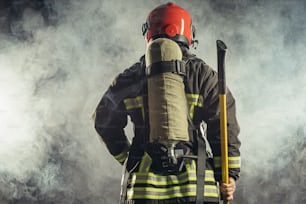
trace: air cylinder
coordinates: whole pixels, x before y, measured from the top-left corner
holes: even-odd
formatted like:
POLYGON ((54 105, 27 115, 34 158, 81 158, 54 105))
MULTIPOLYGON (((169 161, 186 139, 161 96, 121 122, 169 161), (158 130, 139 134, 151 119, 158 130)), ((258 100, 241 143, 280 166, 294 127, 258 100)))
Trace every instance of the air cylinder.
POLYGON ((145 58, 147 73, 154 73, 152 69, 154 64, 156 70, 156 64, 160 64, 161 67, 157 67, 158 71, 153 74, 148 75, 148 106, 149 114, 150 136, 150 142, 157 142, 169 146, 169 144, 174 144, 179 141, 189 141, 188 126, 188 118, 187 116, 188 112, 183 78, 180 74, 170 71, 172 69, 167 69, 167 63, 158 63, 161 62, 169 62, 182 61, 182 52, 179 46, 175 41, 165 38, 159 38, 150 42, 147 46, 145 58))

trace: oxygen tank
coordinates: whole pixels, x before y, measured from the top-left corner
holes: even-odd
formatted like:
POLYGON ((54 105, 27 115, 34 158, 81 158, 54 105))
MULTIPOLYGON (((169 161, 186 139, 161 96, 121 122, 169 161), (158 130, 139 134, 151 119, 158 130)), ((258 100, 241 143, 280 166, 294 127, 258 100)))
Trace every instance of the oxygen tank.
MULTIPOLYGON (((168 151, 174 151, 175 144, 180 141, 189 141, 187 109, 187 104, 183 80, 183 76, 178 73, 173 72, 173 67, 176 64, 184 64, 182 60, 182 52, 178 44, 172 40, 165 38, 159 38, 150 42, 147 47, 145 56, 146 66, 146 71, 148 78, 148 104, 150 133, 150 142, 154 143, 155 142, 163 144, 168 147, 168 151)), ((168 154, 172 154, 174 152, 168 152, 168 154)))

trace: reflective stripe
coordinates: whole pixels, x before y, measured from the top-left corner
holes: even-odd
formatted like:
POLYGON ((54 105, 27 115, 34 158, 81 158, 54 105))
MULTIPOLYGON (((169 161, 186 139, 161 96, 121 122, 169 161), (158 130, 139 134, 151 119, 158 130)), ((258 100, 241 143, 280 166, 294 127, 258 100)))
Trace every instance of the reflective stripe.
POLYGON ((143 98, 142 96, 138 96, 134 98, 130 98, 124 99, 124 105, 125 103, 126 110, 136 109, 137 108, 141 108, 141 111, 143 119, 144 119, 144 107, 143 98))
MULTIPOLYGON (((199 107, 203 107, 204 99, 203 101, 203 96, 198 94, 186 94, 187 101, 189 106, 189 113, 191 118, 193 118, 194 111, 194 107, 196 106, 199 107)), ((144 107, 143 98, 142 96, 138 96, 134 98, 128 98, 124 99, 124 103, 126 108, 126 110, 141 108, 141 111, 143 119, 144 119, 145 114, 144 111, 144 107)))
POLYGON ((181 28, 180 35, 183 35, 184 33, 184 20, 185 19, 181 18, 181 28))
MULTIPOLYGON (((228 157, 228 160, 229 168, 239 168, 241 167, 241 163, 240 156, 233 157, 232 155, 232 157, 228 157)), ((214 157, 214 165, 216 168, 220 168, 221 166, 221 157, 214 157)))
POLYGON ((145 152, 143 157, 142 158, 139 168, 139 172, 148 172, 150 168, 152 161, 150 156, 145 152))
MULTIPOLYGON (((189 196, 196 196, 196 184, 186 184, 188 185, 178 186, 174 186, 167 188, 142 187, 136 187, 129 189, 128 188, 127 197, 129 199, 148 199, 159 200, 164 199, 179 198, 189 196)), ((218 198, 218 191, 216 186, 214 185, 205 185, 204 192, 204 196, 207 197, 211 197, 218 198)))
POLYGON ((196 172, 196 164, 195 160, 191 160, 191 163, 187 162, 186 163, 186 168, 190 169, 190 171, 192 171, 196 172))
POLYGON ((187 99, 188 103, 188 104, 200 107, 203 107, 203 96, 198 94, 186 94, 187 99))
MULTIPOLYGON (((185 164, 186 168, 186 172, 179 174, 162 175, 149 172, 152 161, 151 157, 146 153, 145 153, 141 161, 139 168, 139 172, 132 173, 128 182, 128 186, 127 195, 128 199, 169 199, 179 197, 196 196, 196 183, 197 179, 196 170, 196 162, 193 160, 186 160, 185 164)), ((218 198, 219 194, 216 185, 214 185, 215 181, 214 174, 214 170, 205 170, 205 181, 214 184, 205 184, 204 191, 204 196, 218 198)))
POLYGON ((114 157, 118 162, 123 163, 128 156, 128 152, 125 151, 119 154, 114 156, 114 157))
POLYGON ((187 101, 190 109, 189 112, 191 118, 193 118, 194 111, 194 107, 196 106, 199 107, 203 107, 203 96, 198 94, 186 94, 187 101))
MULTIPOLYGON (((134 173, 134 179, 136 180, 130 180, 130 184, 148 184, 158 186, 171 185, 176 184, 180 184, 188 182, 192 182, 197 180, 196 173, 197 172, 190 172, 188 171, 181 174, 175 175, 169 175, 165 176, 152 173, 153 172, 139 173, 141 172, 134 173)), ((206 170, 205 173, 205 181, 210 182, 215 182, 214 173, 212 170, 206 170)))

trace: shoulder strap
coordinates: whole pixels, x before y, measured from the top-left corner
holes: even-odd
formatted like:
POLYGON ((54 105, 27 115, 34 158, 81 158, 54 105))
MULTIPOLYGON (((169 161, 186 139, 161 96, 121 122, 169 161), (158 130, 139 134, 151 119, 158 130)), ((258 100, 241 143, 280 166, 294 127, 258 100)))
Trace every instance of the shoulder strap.
POLYGON ((204 202, 204 191, 205 179, 206 161, 207 157, 206 154, 206 145, 204 140, 201 135, 202 134, 206 134, 206 130, 206 126, 203 126, 196 128, 189 114, 187 114, 188 116, 188 120, 191 127, 190 130, 193 131, 188 134, 196 134, 195 142, 197 143, 197 171, 196 175, 197 179, 196 190, 196 204, 203 204, 204 202), (201 130, 198 128, 205 128, 205 129, 201 130))
MULTIPOLYGON (((205 179, 206 161, 207 157, 206 156, 206 147, 205 142, 201 136, 200 138, 201 132, 198 132, 197 141, 198 145, 197 170, 197 184, 196 204, 203 204, 204 200, 204 191, 205 179)), ((203 131, 206 133, 206 130, 203 131)), ((199 129, 198 131, 200 131, 199 129)))

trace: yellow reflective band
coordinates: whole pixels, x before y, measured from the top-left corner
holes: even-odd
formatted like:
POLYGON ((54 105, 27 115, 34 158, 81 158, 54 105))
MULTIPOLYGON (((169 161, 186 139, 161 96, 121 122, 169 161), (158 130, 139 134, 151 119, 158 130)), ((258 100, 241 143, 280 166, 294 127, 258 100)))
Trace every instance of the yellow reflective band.
POLYGON ((193 119, 194 113, 194 105, 191 105, 190 107, 189 114, 191 119, 193 119))
POLYGON ((142 158, 139 168, 139 172, 149 172, 150 167, 152 163, 152 159, 151 158, 147 153, 148 152, 145 152, 142 158))
POLYGON ((120 155, 115 155, 114 157, 118 162, 123 163, 128 156, 128 154, 126 151, 119 154, 120 155))
MULTIPOLYGON (((196 164, 194 160, 187 160, 185 164, 186 168, 186 172, 178 174, 162 175, 149 172, 152 161, 151 157, 146 153, 145 153, 141 160, 139 168, 139 172, 132 173, 128 181, 128 185, 127 194, 128 199, 169 199, 179 197, 192 197, 196 196, 196 183, 197 179, 196 170, 196 164)), ((216 185, 212 184, 205 184, 204 189, 204 196, 218 198, 219 194, 216 185)), ((205 170, 205 182, 210 182, 215 183, 214 172, 213 170, 205 170)))
MULTIPOLYGON (((133 173, 133 179, 128 182, 133 185, 136 184, 148 184, 158 186, 163 186, 167 185, 180 184, 188 182, 196 181, 197 180, 196 173, 194 172, 184 172, 180 174, 176 175, 169 175, 165 176, 152 173, 153 172, 146 173, 142 173, 138 172, 140 173, 133 173)), ((205 173, 205 181, 208 182, 215 182, 214 174, 213 170, 206 170, 205 173)))
POLYGON ((186 169, 187 167, 189 171, 193 171, 196 172, 196 164, 195 160, 191 160, 191 164, 189 159, 188 161, 187 159, 186 164, 186 169))
POLYGON ((203 96, 198 94, 186 94, 186 99, 187 97, 188 104, 200 107, 203 107, 203 96))
MULTIPOLYGON (((228 162, 229 168, 239 168, 241 167, 241 163, 240 156, 235 156, 231 157, 228 157, 228 162)), ((214 157, 214 165, 216 168, 220 168, 221 166, 221 157, 214 157)))
POLYGON ((127 110, 133 109, 135 108, 139 108, 143 106, 143 100, 141 96, 138 96, 134 98, 130 98, 124 99, 124 102, 127 110))
POLYGON ((143 120, 145 115, 144 110, 143 98, 142 96, 138 96, 134 98, 130 98, 124 99, 124 105, 125 103, 126 110, 136 109, 137 108, 141 108, 141 109, 143 120))
POLYGON ((189 110, 189 114, 192 120, 194 112, 194 108, 195 106, 202 107, 203 107, 203 96, 198 94, 186 94, 186 98, 190 109, 189 110))
POLYGON ((180 184, 185 183, 189 181, 196 181, 196 175, 194 174, 182 174, 179 176, 174 175, 170 175, 166 177, 160 177, 156 175, 149 173, 150 174, 143 175, 135 174, 136 181, 135 179, 133 184, 131 181, 131 183, 132 185, 137 184, 148 184, 158 186, 172 185, 176 184, 180 184))
MULTIPOLYGON (((164 199, 169 199, 173 198, 182 197, 196 196, 196 184, 186 184, 188 185, 180 186, 174 186, 167 188, 142 187, 136 187, 128 189, 127 194, 128 199, 151 199, 155 200, 164 199)), ((205 185, 204 190, 204 197, 213 197, 217 198, 218 196, 218 191, 216 186, 212 185, 205 185)))
MULTIPOLYGON (((165 185, 178 184, 184 183, 188 181, 196 181, 196 164, 194 160, 190 161, 186 161, 185 165, 186 167, 186 172, 180 173, 182 174, 172 175, 164 175, 156 174, 152 172, 149 172, 152 161, 151 157, 145 152, 141 160, 139 167, 139 171, 134 173, 133 174, 132 180, 130 180, 130 184, 142 184, 161 185, 161 186, 165 185)), ((205 181, 210 182, 215 182, 214 174, 214 170, 205 170, 205 181)))

